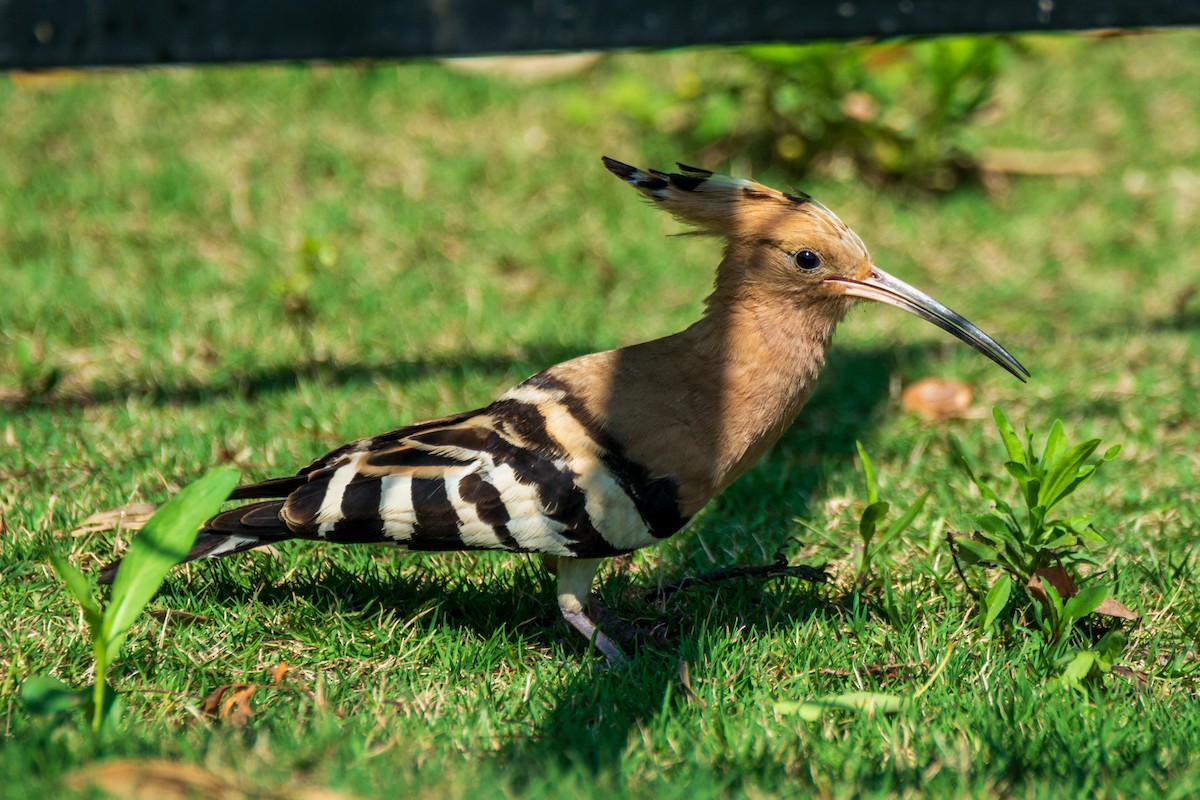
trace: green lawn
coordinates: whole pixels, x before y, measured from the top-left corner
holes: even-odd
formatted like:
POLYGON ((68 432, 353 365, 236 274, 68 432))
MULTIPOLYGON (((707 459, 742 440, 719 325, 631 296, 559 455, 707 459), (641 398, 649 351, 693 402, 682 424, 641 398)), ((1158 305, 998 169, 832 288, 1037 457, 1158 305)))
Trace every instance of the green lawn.
MULTIPOLYGON (((1096 154, 1098 172, 1057 177, 1013 177, 999 193, 968 186, 941 198, 827 178, 802 183, 860 233, 880 265, 964 313, 1010 349, 1034 374, 1027 386, 930 326, 881 305, 855 311, 843 326, 816 396, 777 448, 674 539, 601 570, 600 595, 625 619, 667 627, 667 643, 639 649, 628 668, 608 672, 558 616, 552 582, 528 556, 410 554, 298 544, 178 569, 151 606, 197 616, 146 616, 108 677, 130 700, 119 735, 95 742, 80 724, 51 726, 24 711, 17 692, 26 676, 49 673, 78 686, 93 681, 85 623, 40 554, 46 547, 90 570, 128 533, 71 534, 94 511, 164 498, 217 463, 234 463, 248 480, 288 472, 345 440, 474 406, 554 361, 675 331, 697 317, 719 255, 716 242, 691 237, 602 169, 601 153, 651 168, 697 158, 611 103, 629 81, 684 83, 718 53, 620 55, 564 81, 527 85, 422 64, 143 71, 41 81, 0 80, 0 469, 0 794, 7 798, 63 796, 62 774, 112 756, 177 759, 239 778, 254 796, 286 796, 301 784, 365 796, 687 797, 770 796, 1188 796, 1200 776, 1200 710, 1194 682, 1200 501, 1200 36, 1178 33, 1108 39, 1038 39, 1005 63, 996 97, 971 134, 990 147, 1096 154), (1120 600, 1141 613, 1122 659, 1147 685, 1115 675, 1086 693, 1050 685, 1056 666, 1011 623, 984 637, 943 538, 987 507, 950 461, 953 436, 986 474, 1003 476, 1003 450, 986 411, 995 404, 1042 435, 1058 417, 1075 438, 1099 437, 1125 449, 1071 502, 1111 539, 1097 566, 1120 600), (913 530, 880 557, 880 578, 862 603, 850 603, 858 519, 866 498, 854 441, 872 454, 885 498, 903 504, 932 492, 913 530), (745 581, 686 589, 662 605, 643 598, 659 582, 734 564, 766 564, 781 547, 798 563, 830 563, 831 585, 745 581), (774 704, 858 690, 912 694, 948 655, 945 669, 919 699, 894 717, 835 712, 814 723, 777 711, 774 704), (901 407, 900 389, 923 376, 954 377, 975 389, 976 418, 927 423, 901 407), (260 689, 245 728, 201 716, 198 698, 224 683, 262 683, 281 661, 312 690, 260 689), (293 324, 284 308, 306 294, 312 321, 293 324)), ((763 171, 754 177, 782 188, 795 176, 763 171)))

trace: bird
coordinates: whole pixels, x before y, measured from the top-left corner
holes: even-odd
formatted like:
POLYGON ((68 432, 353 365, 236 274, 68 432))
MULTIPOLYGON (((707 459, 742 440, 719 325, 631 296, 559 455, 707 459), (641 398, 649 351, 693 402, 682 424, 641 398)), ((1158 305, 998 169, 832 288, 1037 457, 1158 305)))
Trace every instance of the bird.
MULTIPOLYGON (((876 266, 862 240, 828 208, 800 190, 780 191, 752 181, 678 163, 678 173, 643 169, 604 156, 607 170, 698 233, 722 239, 725 247, 701 317, 685 330, 650 341, 577 357, 535 373, 483 407, 357 439, 314 460, 296 473, 235 488, 228 499, 255 501, 217 513, 203 525, 183 562, 225 556, 294 538, 346 544, 387 544, 418 551, 498 550, 540 554, 556 580, 560 615, 614 666, 627 660, 622 648, 596 624, 588 605, 591 587, 602 560, 653 545, 679 532, 697 513, 755 463, 794 421, 814 389, 837 325, 855 303, 868 299, 901 308, 954 335, 1024 382, 1030 373, 1006 350, 961 315, 876 266)), ((100 583, 111 583, 120 560, 101 569, 100 583)))

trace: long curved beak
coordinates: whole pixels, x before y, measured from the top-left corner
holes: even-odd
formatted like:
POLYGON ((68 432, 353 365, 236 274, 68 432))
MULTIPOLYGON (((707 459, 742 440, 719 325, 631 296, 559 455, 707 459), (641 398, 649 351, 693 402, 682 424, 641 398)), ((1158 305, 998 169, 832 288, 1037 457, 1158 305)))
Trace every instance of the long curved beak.
POLYGON ((839 284, 846 295, 877 301, 900 308, 931 323, 956 337, 979 351, 1023 382, 1031 375, 1012 355, 979 328, 957 313, 928 295, 872 265, 869 275, 862 279, 839 277, 827 278, 826 282, 839 284))

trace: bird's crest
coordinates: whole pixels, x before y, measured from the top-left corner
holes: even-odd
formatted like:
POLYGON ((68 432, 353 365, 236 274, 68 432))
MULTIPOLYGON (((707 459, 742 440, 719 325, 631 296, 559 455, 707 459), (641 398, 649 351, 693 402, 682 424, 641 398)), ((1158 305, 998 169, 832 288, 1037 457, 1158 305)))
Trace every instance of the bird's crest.
POLYGON ((767 226, 777 225, 781 214, 802 213, 849 234, 849 229, 834 213, 807 194, 797 190, 782 192, 751 180, 723 175, 705 169, 678 164, 679 173, 640 169, 604 156, 602 160, 610 172, 628 183, 678 218, 699 227, 704 232, 730 237, 744 236, 767 226))

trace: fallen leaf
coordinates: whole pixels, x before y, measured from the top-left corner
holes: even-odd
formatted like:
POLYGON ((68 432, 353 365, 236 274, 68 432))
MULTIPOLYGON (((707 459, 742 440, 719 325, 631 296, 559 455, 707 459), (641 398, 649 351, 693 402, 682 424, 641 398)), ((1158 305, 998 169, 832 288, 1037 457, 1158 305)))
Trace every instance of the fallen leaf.
POLYGON ((1125 665, 1114 665, 1111 670, 1113 674, 1126 678, 1140 688, 1143 688, 1149 685, 1149 676, 1146 672, 1134 669, 1125 665))
POLYGON ((204 697, 200 705, 200 710, 204 713, 215 717, 236 727, 244 727, 250 720, 253 714, 249 700, 258 687, 254 684, 226 684, 217 687, 204 697))
POLYGON ((971 408, 973 393, 971 387, 960 381, 942 378, 933 377, 919 380, 905 388, 901 396, 902 405, 908 411, 928 420, 943 420, 957 418, 975 417, 979 414, 971 408))
MULTIPOLYGON (((1044 578, 1058 593, 1060 597, 1064 601, 1078 593, 1079 589, 1062 566, 1058 565, 1037 570, 1026 586, 1042 604, 1048 603, 1048 597, 1039 579, 1044 578)), ((1109 596, 1096 608, 1090 613, 1132 621, 1140 619, 1138 614, 1109 596)))
POLYGON ((97 512, 89 516, 78 527, 71 531, 71 537, 78 537, 94 533, 116 530, 139 530, 157 509, 157 504, 151 503, 134 503, 122 507, 97 512))
POLYGON ((1093 611, 1093 613, 1132 621, 1140 618, 1138 614, 1109 596, 1093 611))
POLYGON ((1037 570, 1027 584, 1027 588, 1044 604, 1048 600, 1048 596, 1040 580, 1043 577, 1057 592, 1060 598, 1064 601, 1078 592, 1078 588, 1062 566, 1047 567, 1037 570))
POLYGON ((270 674, 273 683, 277 684, 281 683, 289 668, 288 662, 281 662, 272 669, 270 674))

